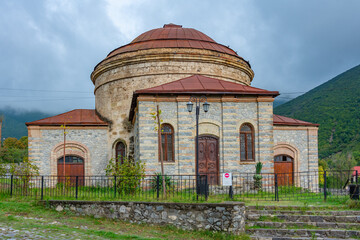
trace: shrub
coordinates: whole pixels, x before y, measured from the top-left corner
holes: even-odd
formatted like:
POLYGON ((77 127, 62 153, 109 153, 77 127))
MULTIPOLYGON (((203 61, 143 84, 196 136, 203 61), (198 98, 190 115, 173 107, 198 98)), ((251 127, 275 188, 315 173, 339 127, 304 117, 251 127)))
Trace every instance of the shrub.
POLYGON ((28 157, 24 157, 23 162, 18 164, 14 164, 14 163, 10 165, 10 174, 14 175, 16 176, 15 181, 14 179, 15 184, 21 185, 26 196, 29 187, 30 189, 31 183, 32 185, 31 180, 33 176, 38 176, 39 174, 39 168, 34 164, 30 161, 29 162, 28 157))
POLYGON ((134 194, 139 188, 141 181, 145 176, 145 164, 140 161, 135 161, 124 156, 122 158, 122 164, 120 158, 117 162, 115 159, 110 159, 110 160, 105 170, 107 176, 116 176, 117 191, 122 194, 134 194))
MULTIPOLYGON (((151 181, 151 188, 156 191, 157 189, 157 179, 159 176, 159 190, 162 190, 163 188, 163 177, 161 173, 155 173, 155 177, 154 175, 151 181)), ((164 175, 165 179, 165 182, 166 190, 170 190, 171 189, 173 184, 172 184, 170 176, 164 175)))
POLYGON ((254 181, 255 181, 254 184, 255 189, 261 190, 262 188, 262 183, 261 178, 262 180, 261 172, 263 164, 261 162, 257 162, 255 166, 256 169, 255 174, 253 177, 254 181))

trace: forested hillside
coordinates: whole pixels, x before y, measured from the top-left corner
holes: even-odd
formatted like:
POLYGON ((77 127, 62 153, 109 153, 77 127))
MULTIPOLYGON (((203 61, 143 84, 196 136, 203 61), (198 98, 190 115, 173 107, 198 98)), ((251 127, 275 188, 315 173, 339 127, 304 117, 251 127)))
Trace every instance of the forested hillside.
POLYGON ((359 65, 339 75, 325 83, 294 99, 275 108, 273 113, 320 124, 319 133, 319 158, 325 158, 336 153, 340 154, 340 152, 346 154, 346 158, 352 158, 351 154, 354 153, 354 156, 360 156, 360 65, 359 65))
POLYGON ((0 116, 2 115, 4 117, 2 129, 2 138, 14 137, 18 139, 19 139, 23 136, 27 136, 27 129, 25 123, 26 122, 28 122, 40 119, 51 116, 52 114, 45 113, 38 111, 18 111, 14 109, 10 108, 3 108, 5 109, 0 109, 0 116))

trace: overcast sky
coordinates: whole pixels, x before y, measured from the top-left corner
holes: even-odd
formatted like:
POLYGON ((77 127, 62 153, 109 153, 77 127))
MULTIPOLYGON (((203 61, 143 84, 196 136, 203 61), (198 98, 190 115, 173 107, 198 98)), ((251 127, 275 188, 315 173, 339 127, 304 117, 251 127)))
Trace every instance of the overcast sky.
POLYGON ((229 46, 252 65, 255 75, 252 86, 272 90, 279 90, 282 98, 299 96, 290 93, 306 92, 348 69, 360 64, 360 1, 356 0, 341 1, 337 0, 281 0, 263 0, 205 1, 183 0, 179 1, 143 0, 22 0, 0 0, 0 7, 0 108, 7 106, 23 109, 33 109, 56 113, 79 108, 94 108, 93 84, 90 79, 90 75, 95 65, 104 58, 111 50, 128 43, 138 35, 148 30, 161 27, 166 23, 173 23, 196 29, 206 34, 219 43, 229 46))

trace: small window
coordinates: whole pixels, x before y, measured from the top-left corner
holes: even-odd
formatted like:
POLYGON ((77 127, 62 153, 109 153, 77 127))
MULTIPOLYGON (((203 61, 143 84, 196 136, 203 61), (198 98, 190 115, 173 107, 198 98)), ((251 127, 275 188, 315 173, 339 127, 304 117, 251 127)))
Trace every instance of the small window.
POLYGON ((254 132, 253 127, 249 124, 243 124, 240 129, 240 157, 241 161, 255 161, 255 156, 254 158, 255 153, 254 148, 254 132))
POLYGON ((286 155, 277 155, 279 156, 275 156, 274 159, 275 162, 293 162, 293 158, 286 155))
MULTIPOLYGON (((174 140, 173 127, 169 124, 162 124, 161 129, 161 140, 163 156, 163 160, 166 162, 173 162, 174 160, 174 140)), ((160 155, 159 157, 159 162, 160 160, 160 155)))
MULTIPOLYGON (((83 158, 76 156, 71 155, 69 156, 65 156, 65 165, 66 164, 83 164, 84 162, 83 158)), ((62 164, 63 162, 64 157, 60 157, 58 160, 58 164, 62 164)))
POLYGON ((120 161, 122 165, 124 158, 126 155, 126 147, 124 143, 120 141, 120 142, 117 143, 115 149, 116 162, 120 161))

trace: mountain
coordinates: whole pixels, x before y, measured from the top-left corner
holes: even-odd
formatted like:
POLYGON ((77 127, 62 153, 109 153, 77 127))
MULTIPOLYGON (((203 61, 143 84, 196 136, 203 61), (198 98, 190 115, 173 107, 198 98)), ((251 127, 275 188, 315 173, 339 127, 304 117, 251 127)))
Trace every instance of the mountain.
POLYGON ((360 152, 360 65, 358 65, 304 94, 294 99, 275 108, 273 113, 319 124, 319 158, 325 158, 335 153, 346 152, 360 152))
POLYGON ((2 138, 13 137, 17 138, 18 139, 22 137, 23 136, 27 136, 27 129, 25 123, 26 122, 28 122, 48 117, 53 115, 55 114, 46 113, 38 111, 22 111, 11 108, 7 107, 9 108, 0 109, 0 116, 3 115, 4 117, 2 128, 2 138))

